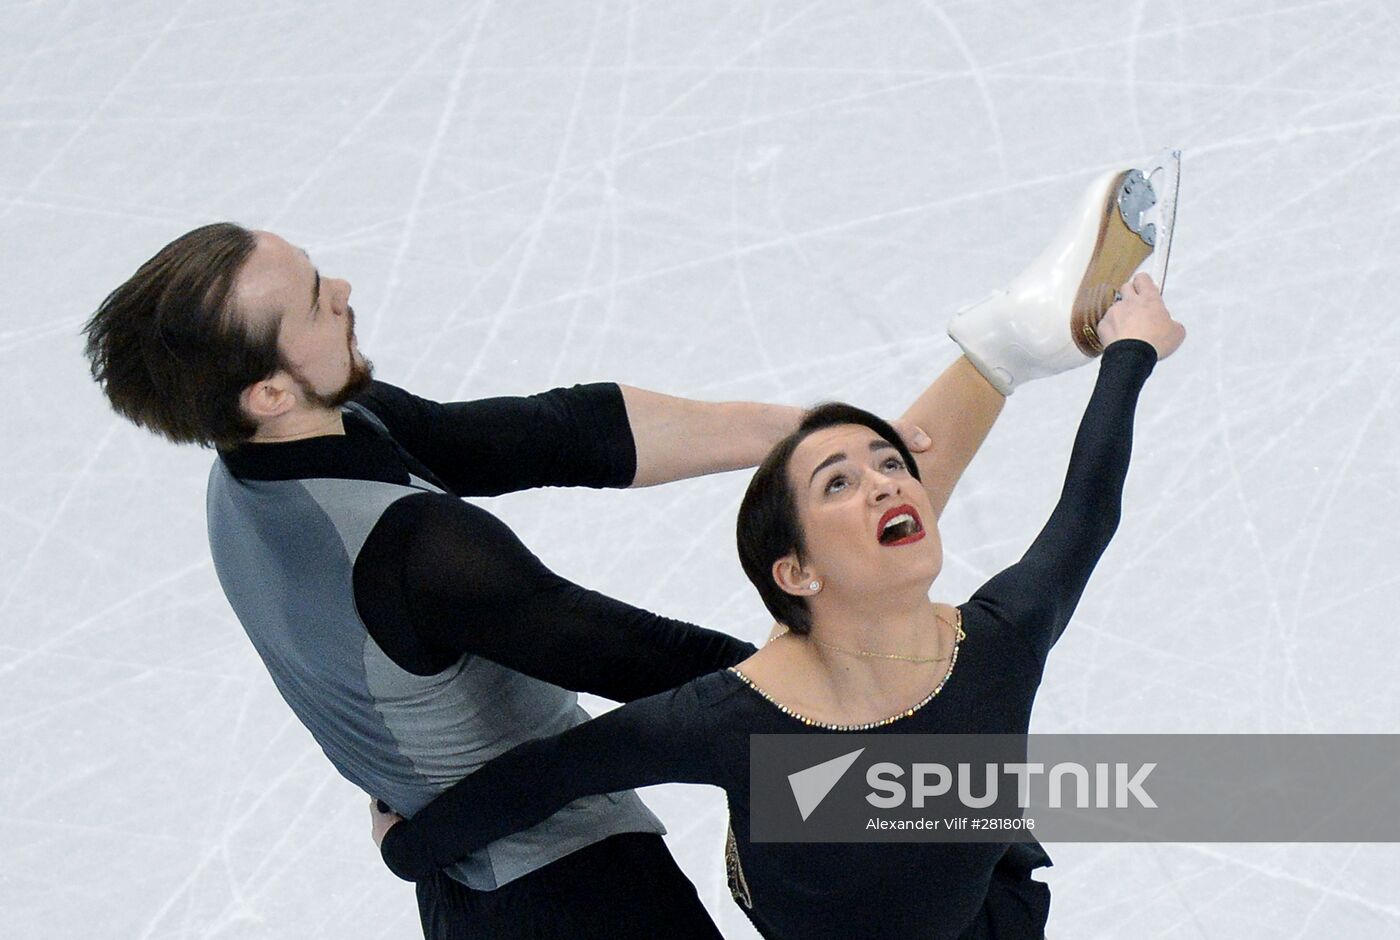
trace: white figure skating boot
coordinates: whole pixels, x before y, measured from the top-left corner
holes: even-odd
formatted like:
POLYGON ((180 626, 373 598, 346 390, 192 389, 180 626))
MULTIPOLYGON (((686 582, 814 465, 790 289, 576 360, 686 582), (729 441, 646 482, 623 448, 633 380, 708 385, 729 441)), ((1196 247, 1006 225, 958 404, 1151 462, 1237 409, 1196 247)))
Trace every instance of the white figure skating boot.
POLYGON ((1163 288, 1175 219, 1181 152, 1169 149, 1141 169, 1115 170, 1097 178, 1062 231, 1010 285, 955 313, 947 331, 985 378, 1005 396, 1023 382, 1063 372, 1086 363, 1104 350, 1094 329, 1117 297, 1117 289, 1141 267, 1163 288))

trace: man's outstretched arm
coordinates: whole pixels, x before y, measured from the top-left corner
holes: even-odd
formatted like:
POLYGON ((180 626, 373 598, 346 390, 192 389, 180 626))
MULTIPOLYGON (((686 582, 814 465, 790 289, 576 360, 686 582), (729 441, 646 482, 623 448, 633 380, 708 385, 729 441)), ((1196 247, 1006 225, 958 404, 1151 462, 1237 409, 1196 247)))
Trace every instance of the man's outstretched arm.
POLYGON ((797 407, 746 402, 704 402, 670 396, 629 386, 620 385, 636 449, 636 472, 632 487, 644 487, 707 474, 756 466, 776 443, 795 428, 804 410, 797 407))
MULTIPOLYGON (((795 428, 803 410, 797 407, 746 402, 701 402, 606 382, 560 388, 529 396, 511 396, 443 404, 420 398, 381 381, 357 400, 371 409, 387 426, 393 437, 459 496, 494 495, 542 486, 643 487, 716 472, 755 466, 778 440, 795 428)), ((912 451, 927 445, 908 439, 911 433, 901 428, 912 451)))
MULTIPOLYGON (((798 407, 747 402, 705 402, 675 397, 628 386, 620 386, 636 451, 636 471, 631 487, 645 487, 706 474, 755 467, 778 441, 796 428, 804 410, 798 407)), ((918 426, 898 420, 893 423, 912 452, 919 453, 928 448, 930 439, 918 426)))

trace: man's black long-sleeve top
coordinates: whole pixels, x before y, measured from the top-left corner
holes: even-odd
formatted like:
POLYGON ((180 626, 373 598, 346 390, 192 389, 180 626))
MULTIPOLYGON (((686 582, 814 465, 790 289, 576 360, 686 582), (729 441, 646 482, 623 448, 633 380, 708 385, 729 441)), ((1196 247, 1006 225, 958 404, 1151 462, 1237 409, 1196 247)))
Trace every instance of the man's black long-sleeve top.
POLYGON ((444 404, 426 400, 378 381, 355 401, 382 421, 392 440, 352 409, 344 410, 344 434, 275 443, 246 444, 221 454, 235 477, 258 480, 345 478, 408 484, 410 473, 447 491, 406 496, 387 508, 355 560, 353 579, 355 605, 372 638, 397 665, 416 675, 433 675, 467 654, 478 655, 525 674, 568 689, 626 702, 663 691, 748 658, 756 648, 727 635, 646 612, 575 584, 548 570, 501 520, 460 498, 495 495, 541 486, 626 487, 636 472, 636 449, 620 388, 613 384, 582 385, 533 395, 444 404))

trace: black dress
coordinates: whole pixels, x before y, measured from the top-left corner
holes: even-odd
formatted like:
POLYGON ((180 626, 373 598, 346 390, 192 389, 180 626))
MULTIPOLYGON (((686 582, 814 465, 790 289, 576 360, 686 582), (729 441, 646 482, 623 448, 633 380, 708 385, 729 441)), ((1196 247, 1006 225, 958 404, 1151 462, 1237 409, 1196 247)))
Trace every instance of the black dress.
POLYGON ((528 828, 580 796, 670 782, 701 783, 723 787, 728 797, 731 827, 728 861, 730 889, 762 935, 769 938, 843 937, 880 938, 1040 938, 1048 915, 1049 888, 1030 874, 1051 861, 1037 843, 752 844, 749 840, 749 735, 756 733, 1025 733, 1048 652, 1066 626, 1094 567, 1118 525, 1138 392, 1157 360, 1152 345, 1139 340, 1119 340, 1104 352, 1096 385, 1075 441, 1064 489, 1047 524, 1020 561, 994 576, 958 608, 963 632, 946 677, 913 712, 874 726, 836 728, 814 724, 779 707, 734 669, 712 673, 666 692, 633 702, 559 735, 521 744, 457 783, 412 819, 392 828, 382 844, 383 857, 395 873, 413 881, 502 835, 528 828))

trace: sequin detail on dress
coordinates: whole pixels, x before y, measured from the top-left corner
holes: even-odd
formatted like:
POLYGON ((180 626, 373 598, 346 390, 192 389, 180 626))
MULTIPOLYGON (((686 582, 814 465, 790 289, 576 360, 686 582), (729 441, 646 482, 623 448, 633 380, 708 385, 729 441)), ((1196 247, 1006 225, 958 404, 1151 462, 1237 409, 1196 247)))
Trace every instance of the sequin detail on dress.
POLYGON ((938 685, 919 703, 901 712, 878 721, 852 725, 839 725, 817 721, 799 713, 773 698, 734 665, 727 670, 744 682, 747 686, 785 714, 809 726, 836 731, 864 731, 882 727, 911 716, 935 698, 952 676, 957 662, 961 642, 966 639, 961 609, 955 608, 957 612, 956 634, 948 668, 938 685))
POLYGON ((751 910, 753 906, 752 897, 743 872, 737 849, 737 845, 731 823, 728 828, 725 849, 725 860, 727 881, 733 898, 736 902, 751 910))

